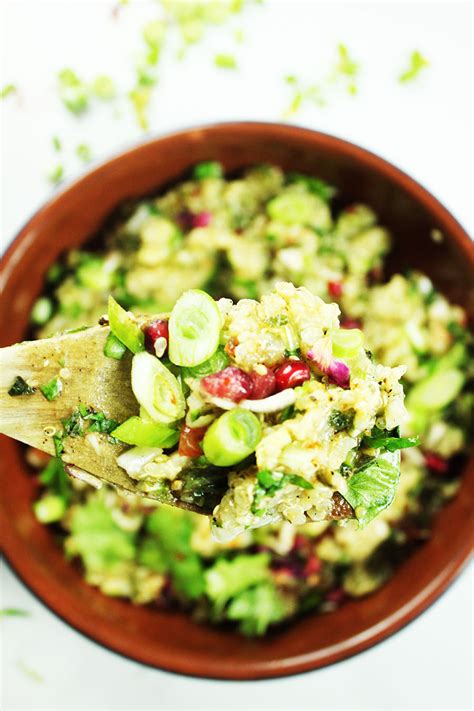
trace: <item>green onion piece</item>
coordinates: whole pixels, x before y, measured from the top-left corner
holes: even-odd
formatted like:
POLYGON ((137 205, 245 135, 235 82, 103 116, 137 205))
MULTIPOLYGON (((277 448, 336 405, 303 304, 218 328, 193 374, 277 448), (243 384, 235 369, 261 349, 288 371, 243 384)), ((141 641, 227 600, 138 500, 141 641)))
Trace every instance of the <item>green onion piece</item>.
POLYGON ((115 97, 116 93, 116 88, 113 80, 108 76, 104 75, 100 75, 93 81, 91 89, 94 94, 100 99, 105 100, 109 100, 115 97))
POLYGON ((110 332, 105 342, 103 351, 105 356, 118 360, 122 359, 127 349, 125 345, 111 332, 110 332))
POLYGON ((364 339, 362 331, 358 329, 338 329, 331 332, 332 340, 332 349, 333 355, 337 358, 343 358, 350 359, 355 357, 360 353, 360 349, 362 348, 364 339))
POLYGON ((65 500, 60 496, 51 494, 43 497, 36 502, 33 506, 34 513, 38 521, 45 524, 56 522, 63 518, 67 508, 65 500))
POLYGON ((111 435, 122 442, 132 445, 147 447, 159 447, 165 449, 173 447, 177 442, 179 438, 179 431, 171 428, 165 425, 150 421, 150 423, 137 416, 128 419, 117 428, 111 432, 111 435))
POLYGON ((223 348, 219 347, 213 355, 202 363, 197 366, 188 368, 186 367, 182 368, 181 372, 182 378, 190 377, 197 378, 201 378, 222 370, 228 366, 230 362, 229 357, 223 348))
POLYGON ((55 185, 61 182, 64 176, 64 166, 61 164, 57 164, 51 168, 48 172, 46 177, 47 177, 49 181, 55 185))
POLYGON ((20 376, 16 376, 16 377, 12 385, 8 391, 8 395, 12 396, 31 395, 36 391, 36 388, 31 386, 20 376))
POLYGON ((180 297, 172 310, 169 322, 169 357, 172 363, 182 366, 191 367, 197 366, 210 358, 216 351, 218 347, 222 321, 220 312, 216 302, 206 292, 199 290, 189 290, 180 297))
POLYGON ((54 150, 57 152, 61 151, 62 147, 61 141, 60 141, 59 137, 55 135, 55 136, 52 137, 52 142, 54 150))
POLYGON ((406 405, 411 414, 412 411, 435 412, 441 410, 453 401, 461 391, 465 380, 465 375, 459 370, 454 368, 443 370, 437 370, 430 376, 417 383, 410 391, 406 399, 406 405))
POLYGON ((218 179, 223 177, 223 170, 222 166, 219 162, 215 161, 206 161, 208 162, 203 162, 196 165, 193 170, 193 178, 199 180, 210 178, 214 178, 218 179))
POLYGON ((219 68, 230 69, 237 69, 237 61, 233 55, 222 53, 218 53, 214 58, 214 62, 215 66, 219 68))
POLYGON ((48 401, 51 401, 57 398, 61 394, 63 387, 62 382, 58 377, 54 378, 48 383, 40 387, 41 392, 48 401))
POLYGON ((204 454, 211 464, 224 467, 234 465, 243 460, 253 452, 261 438, 261 425, 259 419, 251 412, 242 408, 235 408, 224 413, 210 426, 205 435, 202 444, 204 454))
POLYGON ((112 332, 128 349, 134 353, 138 353, 144 350, 144 333, 134 318, 118 304, 112 296, 109 296, 108 309, 109 324, 112 332))
POLYGON ((58 74, 59 94, 63 103, 72 113, 79 114, 83 112, 88 107, 89 97, 88 90, 85 84, 82 82, 74 71, 70 69, 64 69, 58 74))
POLYGON ((399 77, 399 83, 405 83, 411 81, 416 78, 423 69, 429 66, 428 60, 417 50, 411 52, 409 66, 399 77))
POLYGON ((76 154, 79 159, 84 163, 89 163, 92 159, 92 153, 90 147, 86 144, 79 144, 76 148, 76 154))
POLYGON ((185 399, 179 383, 177 379, 158 358, 146 352, 135 354, 132 361, 131 381, 132 389, 137 400, 152 420, 167 423, 181 419, 185 413, 185 399))
POLYGON ((17 91, 17 87, 14 84, 10 83, 3 86, 0 91, 0 99, 4 100, 8 96, 15 93, 17 91))

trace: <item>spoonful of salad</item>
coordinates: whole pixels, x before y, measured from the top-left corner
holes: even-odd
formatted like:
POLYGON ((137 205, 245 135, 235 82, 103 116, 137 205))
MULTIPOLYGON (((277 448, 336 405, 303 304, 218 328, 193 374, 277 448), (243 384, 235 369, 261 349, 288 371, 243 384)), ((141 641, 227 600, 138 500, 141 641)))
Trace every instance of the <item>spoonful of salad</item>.
POLYGON ((244 299, 234 304, 229 298, 215 301, 202 290, 185 291, 169 314, 143 318, 130 314, 110 296, 108 312, 99 325, 36 341, 22 343, 0 350, 0 432, 61 458, 69 474, 98 487, 105 483, 166 503, 212 516, 213 533, 221 540, 230 539, 242 531, 284 519, 296 524, 327 519, 355 518, 364 526, 393 501, 399 476, 400 449, 417 443, 413 439, 400 437, 398 428, 405 418, 404 393, 399 381, 405 369, 376 365, 364 348, 362 331, 340 329, 337 304, 327 304, 304 288, 281 282, 259 301, 244 299))

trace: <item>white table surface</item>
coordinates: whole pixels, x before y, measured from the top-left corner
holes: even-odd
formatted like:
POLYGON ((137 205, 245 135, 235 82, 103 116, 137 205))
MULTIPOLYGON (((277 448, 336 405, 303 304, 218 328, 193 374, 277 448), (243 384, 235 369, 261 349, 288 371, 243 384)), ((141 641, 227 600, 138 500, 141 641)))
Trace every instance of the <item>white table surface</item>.
MULTIPOLYGON (((300 124, 339 135, 371 149, 399 165, 439 197, 469 231, 472 227, 472 34, 472 10, 470 2, 361 2, 268 0, 263 7, 254 6, 233 21, 232 28, 244 28, 245 44, 236 45, 230 28, 213 29, 199 47, 191 49, 185 62, 175 63, 172 51, 165 56, 150 120, 151 133, 160 133, 193 124, 234 119, 279 120, 289 98, 282 76, 293 73, 311 83, 327 74, 338 42, 345 42, 362 66, 358 97, 334 89, 327 107, 308 106, 294 118, 300 124), (422 50, 432 65, 414 84, 402 86, 395 81, 413 48, 422 50), (239 58, 239 72, 216 70, 211 60, 216 52, 232 52, 239 58)), ((30 611, 30 617, 2 619, 1 673, 3 709, 252 709, 469 709, 472 704, 472 569, 463 573, 440 600, 411 625, 373 649, 333 667, 287 679, 244 683, 220 682, 186 678, 146 668, 113 654, 79 635, 50 613, 4 566, 1 579, 2 607, 19 607, 30 611), (42 681, 34 679, 28 669, 42 676, 42 681)), ((55 89, 55 73, 68 65, 86 78, 108 72, 125 92, 132 81, 132 62, 140 47, 140 27, 155 15, 155 0, 131 1, 113 20, 111 0, 3 0, 1 46, 3 69, 1 84, 15 82, 20 92, 2 103, 2 238, 4 247, 33 210, 52 193, 43 175, 57 160, 51 146, 51 136, 58 135, 64 143, 68 176, 73 177, 82 170, 74 156, 74 146, 86 141, 99 160, 142 138, 124 99, 118 119, 108 105, 98 106, 78 120, 60 106, 55 89)))

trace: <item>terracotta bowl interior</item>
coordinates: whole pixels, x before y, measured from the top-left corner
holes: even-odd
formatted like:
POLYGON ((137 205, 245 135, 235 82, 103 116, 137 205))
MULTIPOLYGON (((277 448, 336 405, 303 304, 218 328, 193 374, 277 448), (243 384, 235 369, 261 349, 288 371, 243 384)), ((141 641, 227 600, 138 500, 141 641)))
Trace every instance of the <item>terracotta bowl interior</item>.
MULTIPOLYGON (((223 678, 254 678, 291 674, 334 662, 369 646, 406 624, 443 591, 468 557, 472 545, 473 459, 465 468, 461 492, 438 517, 431 540, 403 563, 397 575, 382 589, 361 601, 351 602, 327 616, 309 616, 262 640, 246 640, 228 631, 200 626, 181 613, 164 613, 103 596, 83 582, 77 568, 66 562, 50 531, 36 523, 30 507, 36 493, 35 481, 24 465, 20 446, 2 437, 2 538, 7 558, 24 581, 52 609, 81 632, 116 651, 150 665, 182 673, 223 678)), ((368 152, 329 136, 286 126, 258 124, 226 124, 178 133, 139 146, 97 168, 58 194, 27 223, 3 260, 3 284, 1 345, 8 345, 22 339, 27 329, 29 309, 42 288, 45 271, 65 250, 82 245, 99 230, 110 214, 122 201, 150 194, 182 178, 195 162, 216 158, 231 172, 259 162, 272 162, 286 169, 316 175, 339 187, 339 203, 368 202, 395 237, 389 269, 419 268, 427 272, 442 291, 474 312, 474 256, 472 246, 461 227, 434 198, 401 172, 368 152), (436 244, 430 236, 433 229, 440 229, 445 239, 436 244)))

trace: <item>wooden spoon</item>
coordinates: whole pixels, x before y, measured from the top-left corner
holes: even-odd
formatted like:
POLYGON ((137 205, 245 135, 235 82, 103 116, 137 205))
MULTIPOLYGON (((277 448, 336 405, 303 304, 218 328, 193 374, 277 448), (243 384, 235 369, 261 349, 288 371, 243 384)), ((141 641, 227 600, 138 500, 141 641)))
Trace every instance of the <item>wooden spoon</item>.
MULTIPOLYGON (((138 413, 138 405, 131 388, 131 354, 127 351, 121 360, 106 357, 103 352, 106 339, 110 332, 108 325, 101 325, 40 340, 23 342, 0 350, 0 432, 52 455, 56 453, 53 434, 63 432, 62 420, 69 418, 76 408, 84 406, 120 423, 138 413), (49 402, 39 388, 58 377, 62 386, 61 394, 49 402), (18 376, 36 390, 31 394, 13 396, 8 392, 18 376)), ((68 473, 99 487, 103 481, 123 490, 158 500, 163 503, 209 515, 225 491, 226 479, 217 473, 195 468, 182 471, 176 491, 164 491, 144 493, 138 489, 137 484, 116 462, 117 456, 130 447, 119 443, 112 443, 106 434, 96 433, 88 436, 68 436, 63 439, 62 459, 65 463, 68 473)), ((331 519, 352 517, 354 511, 336 491, 331 519)))

